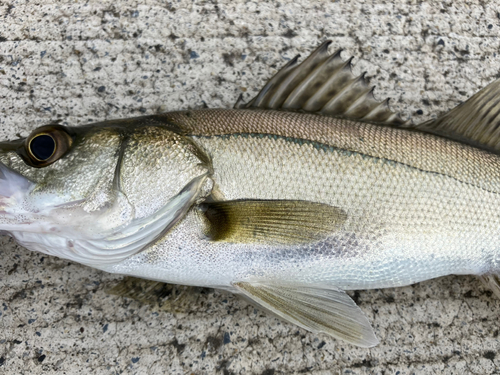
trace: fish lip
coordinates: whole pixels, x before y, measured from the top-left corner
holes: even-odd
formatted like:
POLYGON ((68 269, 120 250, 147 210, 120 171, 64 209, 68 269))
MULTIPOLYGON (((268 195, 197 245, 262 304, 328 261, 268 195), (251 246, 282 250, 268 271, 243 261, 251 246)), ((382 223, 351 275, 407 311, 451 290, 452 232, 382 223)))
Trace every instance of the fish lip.
POLYGON ((0 228, 0 234, 6 234, 11 235, 11 226, 14 222, 18 225, 22 226, 33 223, 32 216, 31 218, 32 212, 27 211, 23 204, 26 198, 35 187, 35 183, 11 168, 0 162, 0 217, 1 221, 0 228), (19 217, 23 217, 25 219, 21 222, 17 221, 19 217))
POLYGON ((30 180, 14 170, 8 167, 4 164, 0 162, 0 202, 4 198, 10 198, 16 196, 23 195, 27 193, 33 189, 35 183, 30 180))

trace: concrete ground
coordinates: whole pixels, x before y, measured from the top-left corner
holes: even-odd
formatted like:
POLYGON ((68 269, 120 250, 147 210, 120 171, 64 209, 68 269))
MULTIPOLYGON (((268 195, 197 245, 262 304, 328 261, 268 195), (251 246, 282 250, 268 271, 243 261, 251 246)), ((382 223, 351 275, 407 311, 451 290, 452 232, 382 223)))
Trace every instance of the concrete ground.
MULTIPOLYGON (((266 2, 237 0, 203 1, 106 0, 82 2, 66 0, 20 1, 6 0, 0 3, 0 139, 26 136, 35 127, 57 120, 73 125, 180 109, 207 107, 231 107, 240 92, 251 97, 277 69, 297 53, 305 55, 326 38, 333 39, 332 49, 344 47, 344 58, 355 55, 356 73, 366 70, 377 87, 377 98, 393 97, 392 106, 418 122, 450 109, 499 76, 500 18, 497 2, 471 1, 388 1, 377 3, 359 0, 329 2, 304 0, 266 2)), ((486 374, 499 373, 499 301, 473 277, 446 277, 403 288, 350 292, 373 323, 381 343, 373 349, 360 349, 322 335, 315 335, 273 317, 228 294, 213 290, 169 286, 156 293, 159 303, 150 305, 106 292, 121 277, 25 250, 6 237, 0 237, 0 372, 7 374, 302 374, 486 374)))

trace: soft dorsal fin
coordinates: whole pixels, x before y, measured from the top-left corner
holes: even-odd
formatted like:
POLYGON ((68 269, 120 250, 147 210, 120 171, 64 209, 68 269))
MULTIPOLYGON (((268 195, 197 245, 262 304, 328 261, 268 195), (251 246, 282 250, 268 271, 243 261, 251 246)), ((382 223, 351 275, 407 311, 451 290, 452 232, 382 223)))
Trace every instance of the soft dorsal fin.
POLYGON ((415 129, 435 134, 470 144, 477 147, 482 148, 495 153, 500 153, 500 80, 496 80, 478 92, 466 101, 453 109, 436 120, 432 120, 413 127, 415 129))
POLYGON ((364 73, 356 78, 352 73, 351 66, 351 59, 343 61, 340 56, 341 49, 332 55, 328 55, 328 47, 332 41, 326 41, 321 45, 301 64, 297 63, 299 55, 287 63, 264 87, 255 98, 246 104, 238 100, 234 108, 252 108, 275 109, 301 111, 321 114, 389 125, 403 125, 408 124, 388 108, 388 99, 382 102, 376 101, 373 94, 374 87, 368 86, 364 73))

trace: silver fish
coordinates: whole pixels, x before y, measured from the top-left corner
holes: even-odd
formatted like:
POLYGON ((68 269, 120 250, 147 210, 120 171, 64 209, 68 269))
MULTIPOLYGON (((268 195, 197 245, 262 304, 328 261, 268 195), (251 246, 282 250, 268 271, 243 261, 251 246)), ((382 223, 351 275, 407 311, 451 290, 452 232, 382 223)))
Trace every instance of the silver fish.
POLYGON ((416 125, 391 112, 387 101, 377 102, 363 76, 353 77, 350 62, 340 59, 340 51, 329 56, 327 40, 301 64, 296 57, 283 67, 248 104, 238 100, 234 109, 188 110, 73 127, 50 124, 34 130, 27 138, 0 143, 0 230, 9 234, 28 249, 74 261, 109 272, 165 282, 219 288, 240 294, 259 306, 309 331, 326 333, 364 348, 379 343, 367 318, 345 291, 401 286, 450 274, 477 274, 500 296, 500 107, 500 80, 492 83, 464 103, 438 119, 416 125))

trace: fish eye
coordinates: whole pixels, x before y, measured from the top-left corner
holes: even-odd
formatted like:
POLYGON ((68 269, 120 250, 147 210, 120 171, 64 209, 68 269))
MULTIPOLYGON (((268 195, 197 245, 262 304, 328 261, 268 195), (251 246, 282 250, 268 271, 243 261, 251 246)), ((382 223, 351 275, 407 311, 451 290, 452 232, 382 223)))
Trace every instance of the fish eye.
POLYGON ((26 139, 22 148, 18 152, 27 164, 33 167, 39 168, 47 166, 55 162, 67 153, 70 149, 73 142, 73 139, 64 126, 58 125, 47 125, 34 130, 26 139))
POLYGON ((39 161, 45 161, 51 157, 54 153, 56 149, 56 144, 53 138, 48 134, 40 134, 32 138, 29 145, 29 149, 34 158, 35 158, 39 161))

